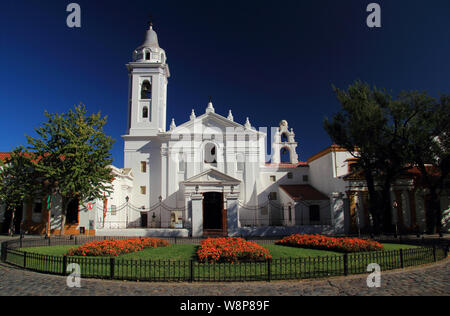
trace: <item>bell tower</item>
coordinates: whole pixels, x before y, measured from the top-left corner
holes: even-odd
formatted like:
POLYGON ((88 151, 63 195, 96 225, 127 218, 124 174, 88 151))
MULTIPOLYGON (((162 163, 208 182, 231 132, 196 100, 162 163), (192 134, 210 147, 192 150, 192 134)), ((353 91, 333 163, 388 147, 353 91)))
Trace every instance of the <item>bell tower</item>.
POLYGON ((158 38, 156 33, 153 29, 153 24, 150 22, 144 43, 133 52, 133 61, 127 64, 129 76, 128 124, 127 131, 128 136, 155 136, 160 132, 166 131, 166 117, 167 85, 170 74, 165 51, 159 47, 158 38))
POLYGON ((294 164, 298 164, 298 156, 296 150, 298 144, 295 140, 295 135, 293 129, 289 130, 287 120, 280 121, 280 127, 278 128, 273 140, 272 147, 273 154, 272 159, 272 163, 281 163, 281 152, 289 152, 289 163, 294 164))

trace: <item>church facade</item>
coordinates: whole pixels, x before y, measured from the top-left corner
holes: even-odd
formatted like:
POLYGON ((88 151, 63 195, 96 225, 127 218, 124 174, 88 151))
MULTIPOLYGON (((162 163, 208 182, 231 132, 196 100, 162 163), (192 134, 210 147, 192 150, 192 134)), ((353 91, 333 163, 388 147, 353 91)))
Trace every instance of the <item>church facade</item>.
MULTIPOLYGON (((253 128, 249 118, 241 123, 235 121, 231 110, 225 115, 217 114, 211 99, 205 106, 203 113, 187 110, 185 122, 179 125, 173 120, 167 127, 167 87, 170 75, 166 52, 159 45, 157 34, 150 25, 143 44, 134 51, 132 60, 127 66, 129 77, 128 121, 126 134, 122 136, 124 143, 124 168, 111 167, 114 177, 112 193, 102 199, 85 203, 71 201, 67 216, 66 234, 88 234, 104 236, 177 236, 181 237, 220 236, 277 236, 300 233, 344 234, 367 230, 370 226, 367 202, 367 190, 362 179, 352 176, 351 164, 355 160, 347 151, 335 145, 331 146, 311 157, 305 162, 299 161, 297 151, 298 145, 294 131, 282 117, 270 136, 265 130, 253 128), (268 156, 268 136, 270 140, 272 154, 268 156)), ((393 222, 401 226, 407 232, 425 229, 425 193, 418 189, 412 178, 404 180, 393 188, 393 222)), ((44 233, 49 226, 52 233, 58 234, 61 217, 60 205, 56 202, 49 213, 42 198, 25 204, 16 220, 20 228, 30 233, 44 233)), ((444 197, 441 202, 443 210, 449 209, 450 198, 444 197)), ((0 210, 0 221, 4 221, 6 217, 4 205, 0 210)))
POLYGON ((132 171, 134 179, 128 206, 135 210, 137 218, 129 217, 129 221, 150 228, 154 226, 169 229, 174 226, 182 229, 174 233, 196 236, 210 235, 237 235, 266 233, 267 227, 278 227, 277 231, 301 226, 297 223, 307 224, 315 231, 322 230, 322 226, 331 226, 331 217, 328 194, 320 192, 311 185, 308 163, 298 162, 297 145, 293 129, 289 129, 288 122, 282 119, 273 138, 272 148, 273 156, 267 157, 267 134, 254 128, 248 119, 241 124, 235 121, 231 109, 225 117, 216 112, 212 100, 207 104, 203 113, 186 112, 186 123, 177 125, 173 119, 166 129, 167 87, 170 74, 166 53, 159 45, 156 33, 150 25, 144 43, 133 52, 133 61, 127 65, 130 81, 127 134, 123 136, 124 142, 124 168, 132 171), (289 161, 282 163, 281 152, 286 152, 289 161), (302 203, 295 201, 302 195, 302 203))

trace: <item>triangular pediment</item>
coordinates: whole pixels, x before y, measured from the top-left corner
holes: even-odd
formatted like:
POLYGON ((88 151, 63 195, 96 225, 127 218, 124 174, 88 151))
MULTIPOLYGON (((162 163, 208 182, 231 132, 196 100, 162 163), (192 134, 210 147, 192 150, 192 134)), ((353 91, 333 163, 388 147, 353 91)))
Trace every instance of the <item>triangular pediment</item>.
POLYGON ((241 181, 235 178, 225 174, 215 169, 208 169, 197 175, 192 177, 189 179, 183 182, 185 185, 210 184, 219 184, 238 185, 241 181))
POLYGON ((214 134, 220 131, 224 133, 230 128, 235 129, 238 131, 250 131, 255 133, 259 133, 253 129, 246 129, 243 125, 228 119, 214 112, 209 112, 211 113, 206 113, 192 120, 186 122, 178 126, 171 131, 172 134, 207 134, 209 133, 214 134))

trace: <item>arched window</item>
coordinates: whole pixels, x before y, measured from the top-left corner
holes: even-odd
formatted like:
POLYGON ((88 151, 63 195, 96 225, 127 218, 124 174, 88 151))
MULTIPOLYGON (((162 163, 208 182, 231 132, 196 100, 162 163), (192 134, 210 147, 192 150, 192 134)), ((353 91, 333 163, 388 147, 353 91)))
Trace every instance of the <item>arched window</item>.
POLYGON ((66 214, 66 224, 71 224, 78 223, 79 205, 79 200, 77 199, 72 199, 69 203, 67 207, 66 214))
POLYGON ((141 92, 141 99, 151 99, 152 90, 152 86, 150 82, 147 80, 146 80, 142 83, 141 92))
POLYGON ((150 60, 151 54, 150 52, 146 51, 145 54, 145 60, 150 60))
POLYGON ((185 162, 184 155, 185 154, 181 153, 179 155, 179 172, 185 172, 185 162))
POLYGON ((286 133, 282 133, 284 134, 281 134, 281 142, 288 142, 288 135, 286 133))
POLYGON ((217 163, 217 152, 215 144, 209 143, 207 144, 206 145, 204 151, 204 162, 206 163, 213 164, 217 163))
POLYGON ((290 150, 288 147, 285 147, 281 149, 280 156, 280 162, 283 163, 291 163, 291 159, 290 150))
POLYGON ((144 106, 142 112, 142 118, 148 118, 148 113, 149 115, 148 111, 148 107, 146 106, 144 106))
POLYGON ((236 158, 237 162, 237 171, 244 171, 244 158, 243 154, 237 154, 236 158))

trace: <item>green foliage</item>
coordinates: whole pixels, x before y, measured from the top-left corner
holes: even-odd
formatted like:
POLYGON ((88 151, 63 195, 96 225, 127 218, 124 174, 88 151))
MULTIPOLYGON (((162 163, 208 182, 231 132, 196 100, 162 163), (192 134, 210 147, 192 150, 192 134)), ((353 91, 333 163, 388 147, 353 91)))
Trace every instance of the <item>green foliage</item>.
POLYGON ((392 184, 407 170, 417 165, 423 176, 424 184, 429 191, 436 205, 431 205, 431 209, 439 213, 437 204, 438 197, 437 192, 433 193, 437 188, 442 189, 450 171, 449 153, 450 100, 450 96, 442 96, 440 102, 424 93, 415 91, 409 92, 403 92, 395 99, 387 92, 372 88, 368 84, 357 81, 346 90, 333 88, 342 107, 341 111, 334 115, 330 121, 327 117, 324 121, 324 128, 335 143, 345 148, 357 158, 357 164, 366 180, 369 192, 370 212, 374 216, 375 226, 380 225, 382 221, 385 230, 389 230, 391 216, 390 191, 392 184), (424 167, 428 164, 432 164, 436 167, 432 169, 424 167), (377 190, 376 186, 380 186, 381 190, 377 190))
POLYGON ((88 115, 85 106, 81 104, 67 113, 59 114, 44 113, 48 120, 35 130, 39 137, 27 137, 30 152, 39 157, 36 161, 35 168, 41 174, 47 195, 59 194, 62 198, 63 219, 61 225, 61 232, 64 232, 66 206, 73 199, 77 199, 81 202, 98 198, 111 192, 113 176, 109 167, 112 163, 110 152, 115 140, 105 134, 103 129, 107 121, 107 117, 101 117, 100 113, 88 115))
POLYGON ((442 95, 439 101, 430 97, 425 93, 413 92, 405 92, 400 95, 399 101, 405 109, 405 110, 415 114, 411 120, 409 132, 403 139, 406 146, 405 151, 409 158, 411 164, 414 164, 421 171, 421 184, 427 189, 428 199, 426 200, 427 206, 427 220, 428 232, 432 233, 441 230, 441 220, 442 214, 439 199, 449 178, 450 170, 450 96, 446 95, 442 95))
POLYGON ((28 136, 29 150, 40 157, 36 163, 36 167, 50 187, 66 199, 77 198, 83 201, 102 197, 103 192, 112 192, 111 182, 113 178, 111 171, 108 167, 112 162, 110 151, 114 142, 112 138, 104 134, 103 128, 106 123, 106 117, 102 118, 100 113, 85 116, 87 112, 84 105, 80 105, 67 113, 59 114, 44 113, 48 120, 40 126, 36 131, 40 137, 36 138, 28 136))
POLYGON ((18 147, 11 152, 10 156, 3 163, 0 159, 0 200, 12 214, 10 226, 10 234, 14 233, 13 232, 14 219, 16 209, 22 206, 25 201, 33 196, 38 190, 40 186, 36 184, 37 175, 33 165, 31 156, 26 154, 23 147, 18 147))
POLYGON ((333 89, 343 109, 333 117, 331 121, 325 117, 324 125, 325 129, 335 143, 346 148, 351 153, 361 159, 362 163, 366 162, 369 163, 376 157, 375 153, 379 145, 383 142, 381 132, 386 125, 388 120, 385 109, 379 105, 388 102, 389 96, 385 93, 374 88, 373 91, 368 84, 357 81, 355 84, 350 86, 347 91, 341 90, 335 87, 333 89))

